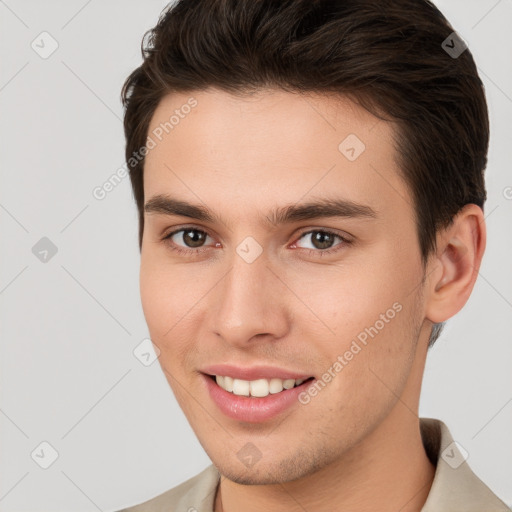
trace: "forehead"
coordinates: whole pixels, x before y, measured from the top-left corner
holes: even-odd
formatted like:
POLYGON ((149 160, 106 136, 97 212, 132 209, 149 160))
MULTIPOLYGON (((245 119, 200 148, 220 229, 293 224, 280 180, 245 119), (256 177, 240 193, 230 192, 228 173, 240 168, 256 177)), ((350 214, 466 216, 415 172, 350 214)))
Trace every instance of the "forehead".
POLYGON ((410 195, 398 172, 393 137, 395 126, 391 123, 380 120, 347 98, 333 95, 315 94, 301 95, 274 89, 261 91, 251 96, 240 97, 215 89, 187 93, 172 93, 162 99, 151 120, 148 132, 152 147, 146 157, 144 176, 145 200, 156 194, 168 193, 196 203, 203 200, 213 209, 231 210, 234 214, 256 209, 263 212, 272 206, 322 196, 339 198, 371 205, 374 210, 397 214, 399 209, 411 209, 410 195))

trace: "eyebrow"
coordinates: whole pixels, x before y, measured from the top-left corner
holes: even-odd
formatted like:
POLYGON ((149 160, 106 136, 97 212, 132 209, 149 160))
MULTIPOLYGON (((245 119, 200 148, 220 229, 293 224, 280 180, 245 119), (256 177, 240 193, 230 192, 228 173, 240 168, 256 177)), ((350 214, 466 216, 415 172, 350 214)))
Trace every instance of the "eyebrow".
MULTIPOLYGON (((310 202, 287 205, 273 209, 265 218, 267 224, 287 224, 300 221, 331 217, 354 218, 377 218, 377 212, 369 206, 342 199, 324 198, 310 202)), ((165 195, 160 194, 152 197, 144 204, 144 212, 152 213, 181 216, 205 222, 214 223, 219 222, 225 224, 220 217, 203 205, 194 204, 165 195)))

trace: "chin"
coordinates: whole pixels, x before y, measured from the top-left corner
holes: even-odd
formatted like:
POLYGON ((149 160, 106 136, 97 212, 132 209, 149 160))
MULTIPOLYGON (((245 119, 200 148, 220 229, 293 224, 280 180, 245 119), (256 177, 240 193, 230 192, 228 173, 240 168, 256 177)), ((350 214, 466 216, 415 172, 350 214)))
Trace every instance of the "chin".
POLYGON ((275 461, 269 464, 264 464, 263 459, 258 462, 251 468, 246 468, 237 459, 233 461, 223 461, 220 463, 214 460, 214 465, 224 477, 236 483, 243 485, 271 485, 282 484, 296 480, 310 475, 318 471, 328 465, 328 461, 314 460, 309 460, 303 453, 299 453, 294 456, 292 460, 286 459, 275 461))
POLYGON ((265 469, 257 471, 255 470, 236 470, 233 468, 229 468, 225 471, 217 466, 218 469, 223 476, 231 481, 241 485, 271 485, 282 484, 300 478, 300 475, 298 476, 291 475, 289 470, 284 473, 280 472, 275 473, 266 471, 265 469))

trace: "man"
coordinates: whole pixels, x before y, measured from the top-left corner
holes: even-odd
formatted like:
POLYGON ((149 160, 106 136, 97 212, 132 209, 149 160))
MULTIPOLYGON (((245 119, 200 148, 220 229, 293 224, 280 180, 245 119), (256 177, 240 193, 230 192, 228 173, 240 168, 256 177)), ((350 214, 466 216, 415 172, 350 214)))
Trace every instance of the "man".
POLYGON ((508 507, 469 469, 464 453, 441 420, 417 417, 426 353, 439 335, 443 323, 463 308, 473 288, 485 248, 484 183, 489 126, 484 91, 469 50, 437 9, 427 0, 351 1, 185 0, 169 7, 151 33, 142 64, 124 83, 126 155, 140 220, 141 296, 145 316, 163 371, 190 424, 213 464, 187 482, 128 511, 250 512, 255 511, 504 511, 508 507))

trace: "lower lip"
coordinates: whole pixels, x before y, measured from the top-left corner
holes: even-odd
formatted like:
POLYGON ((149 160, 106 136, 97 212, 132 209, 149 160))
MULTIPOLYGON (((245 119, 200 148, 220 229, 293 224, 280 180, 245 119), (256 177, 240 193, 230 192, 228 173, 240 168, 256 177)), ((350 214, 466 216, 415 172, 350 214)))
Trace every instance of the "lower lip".
POLYGON ((221 388, 210 376, 203 374, 206 385, 211 398, 225 415, 233 419, 246 422, 257 423, 263 422, 272 419, 295 404, 299 404, 298 395, 313 383, 314 379, 307 381, 296 387, 274 394, 270 394, 265 397, 260 398, 256 397, 238 396, 221 388))

